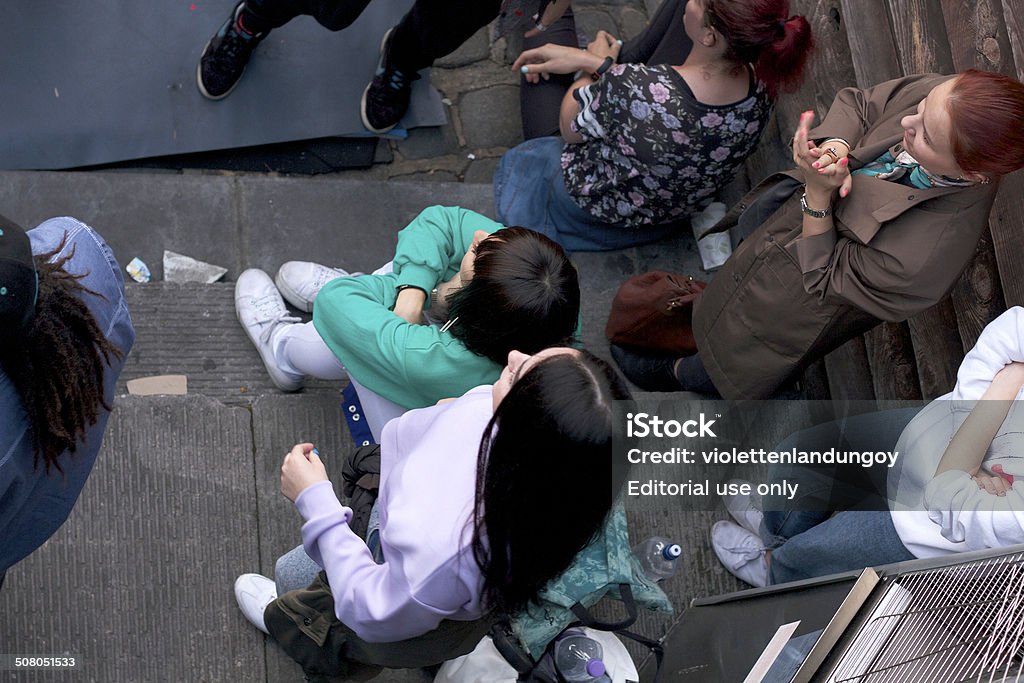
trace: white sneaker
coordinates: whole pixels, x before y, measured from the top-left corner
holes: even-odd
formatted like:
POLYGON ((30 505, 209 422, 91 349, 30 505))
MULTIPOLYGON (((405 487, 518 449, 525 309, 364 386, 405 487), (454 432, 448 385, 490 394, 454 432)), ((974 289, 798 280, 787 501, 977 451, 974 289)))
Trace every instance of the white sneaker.
POLYGON ((297 261, 290 261, 283 264, 278 271, 274 279, 278 289, 287 301, 296 308, 308 313, 312 311, 313 303, 317 295, 324 285, 331 280, 350 275, 346 270, 332 268, 311 262, 297 261))
POLYGON ((738 578, 756 587, 768 586, 769 581, 769 572, 765 554, 765 549, 759 537, 736 524, 726 521, 719 521, 713 525, 711 533, 712 546, 715 554, 728 571, 738 578))
POLYGON ((732 485, 749 485, 752 492, 748 495, 739 494, 722 496, 723 502, 728 512, 740 526, 758 536, 763 517, 762 506, 762 497, 754 491, 753 485, 743 479, 731 479, 726 483, 732 485))
POLYGON ((269 635, 264 618, 264 611, 268 604, 277 598, 276 586, 274 581, 261 575, 249 573, 239 576, 234 583, 234 593, 239 607, 246 619, 261 631, 269 635))
POLYGON ((264 271, 257 269, 248 269, 239 276, 235 289, 235 300, 237 316, 247 335, 256 347, 273 382, 281 390, 287 392, 297 391, 303 387, 304 376, 287 372, 278 367, 272 348, 272 335, 281 325, 302 322, 299 318, 290 316, 281 296, 270 277, 264 271))

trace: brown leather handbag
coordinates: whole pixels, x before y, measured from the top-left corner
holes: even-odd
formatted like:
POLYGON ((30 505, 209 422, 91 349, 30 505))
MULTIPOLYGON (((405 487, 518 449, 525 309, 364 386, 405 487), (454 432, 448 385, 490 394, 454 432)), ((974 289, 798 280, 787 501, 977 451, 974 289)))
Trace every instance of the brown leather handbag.
POLYGON ((631 278, 622 285, 614 298, 605 331, 608 339, 617 344, 678 354, 682 356, 691 355, 697 351, 692 328, 692 310, 694 300, 706 286, 705 282, 699 281, 690 276, 662 271, 651 271, 631 278))

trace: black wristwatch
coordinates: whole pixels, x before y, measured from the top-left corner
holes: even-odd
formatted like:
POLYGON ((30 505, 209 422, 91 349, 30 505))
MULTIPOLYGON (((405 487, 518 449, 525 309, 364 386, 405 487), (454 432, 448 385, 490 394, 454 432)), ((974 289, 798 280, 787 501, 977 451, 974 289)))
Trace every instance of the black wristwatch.
POLYGON ((801 195, 800 202, 801 209, 803 213, 814 218, 822 219, 832 215, 832 208, 830 206, 822 210, 814 209, 808 206, 806 199, 806 192, 801 195))
POLYGON ((610 56, 606 56, 602 64, 598 67, 596 71, 590 74, 591 79, 595 81, 599 80, 601 76, 609 70, 615 63, 615 59, 610 56))

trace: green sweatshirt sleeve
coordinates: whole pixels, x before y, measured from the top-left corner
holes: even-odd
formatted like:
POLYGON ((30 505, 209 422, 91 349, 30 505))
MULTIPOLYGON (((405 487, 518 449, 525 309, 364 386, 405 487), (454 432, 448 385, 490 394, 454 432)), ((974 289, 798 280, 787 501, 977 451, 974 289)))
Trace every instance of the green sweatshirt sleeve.
POLYGON ((432 206, 421 212, 409 225, 399 232, 395 257, 393 261, 394 273, 397 277, 396 286, 406 284, 415 286, 428 293, 438 284, 451 278, 458 271, 463 257, 472 243, 475 232, 481 229, 490 235, 504 226, 479 214, 459 207, 432 206))
POLYGON ((434 326, 410 324, 389 310, 396 298, 395 288, 399 282, 397 274, 337 278, 328 283, 317 296, 313 314, 314 326, 327 345, 345 366, 351 377, 381 396, 409 409, 429 406, 444 398, 460 396, 473 387, 494 382, 500 374, 500 368, 490 360, 472 353, 452 335, 434 326))

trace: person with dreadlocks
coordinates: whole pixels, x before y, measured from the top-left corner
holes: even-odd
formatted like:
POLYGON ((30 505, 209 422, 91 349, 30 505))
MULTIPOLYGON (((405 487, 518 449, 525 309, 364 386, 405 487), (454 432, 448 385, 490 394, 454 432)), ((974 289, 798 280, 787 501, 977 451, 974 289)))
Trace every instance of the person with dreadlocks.
POLYGON ((94 230, 72 218, 54 218, 27 232, 0 215, 0 587, 6 570, 43 544, 66 521, 96 460, 112 405, 115 385, 136 336, 124 297, 124 281, 110 248, 94 230))

